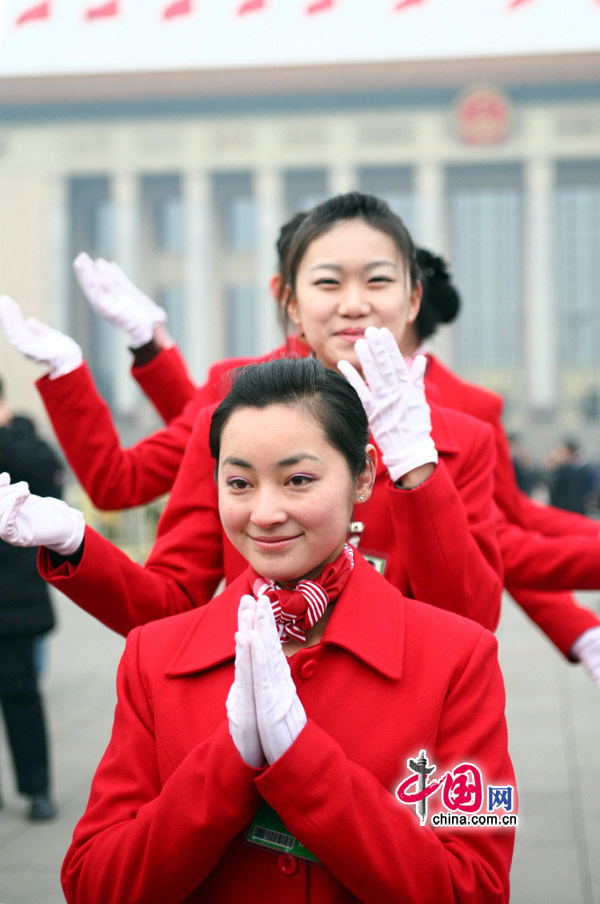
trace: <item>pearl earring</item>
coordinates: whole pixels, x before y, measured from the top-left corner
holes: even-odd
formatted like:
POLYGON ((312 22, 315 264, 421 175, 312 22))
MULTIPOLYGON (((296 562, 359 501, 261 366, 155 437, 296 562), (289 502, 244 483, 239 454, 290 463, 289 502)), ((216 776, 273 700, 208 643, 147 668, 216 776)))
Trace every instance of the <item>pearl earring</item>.
POLYGON ((364 501, 364 494, 361 493, 359 496, 359 500, 362 501, 364 501))

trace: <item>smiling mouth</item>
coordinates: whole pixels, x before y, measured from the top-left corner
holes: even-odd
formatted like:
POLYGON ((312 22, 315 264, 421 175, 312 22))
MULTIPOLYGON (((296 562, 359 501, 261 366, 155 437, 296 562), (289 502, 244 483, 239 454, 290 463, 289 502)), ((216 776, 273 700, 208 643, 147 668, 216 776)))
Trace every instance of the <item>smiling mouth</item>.
POLYGON ((364 337, 365 329, 356 329, 348 328, 336 332, 336 336, 346 339, 350 341, 355 341, 360 338, 364 337))
POLYGON ((282 546, 298 538, 299 535, 294 535, 292 536, 270 536, 260 537, 250 536, 250 539, 259 546, 267 546, 273 548, 282 546))

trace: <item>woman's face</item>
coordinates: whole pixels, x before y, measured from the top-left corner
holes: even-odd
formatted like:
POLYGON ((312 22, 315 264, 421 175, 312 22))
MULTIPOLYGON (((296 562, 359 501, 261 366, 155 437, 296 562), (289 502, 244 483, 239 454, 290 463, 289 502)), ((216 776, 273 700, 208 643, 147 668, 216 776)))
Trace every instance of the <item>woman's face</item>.
POLYGON ((365 469, 365 476, 355 483, 343 454, 327 442, 321 427, 304 407, 277 404, 262 408, 239 408, 229 418, 222 432, 218 473, 219 512, 226 534, 240 553, 263 577, 286 583, 317 576, 327 562, 333 561, 343 548, 354 503, 362 492, 366 499, 370 495, 371 469, 365 469))
POLYGON ((409 273, 395 243, 390 236, 359 219, 352 219, 338 223, 308 246, 297 270, 295 294, 290 301, 288 310, 302 337, 325 366, 336 368, 339 360, 346 359, 359 369, 360 364, 353 345, 369 326, 388 327, 400 345, 407 324, 414 320, 418 312, 421 294, 420 286, 411 292, 409 273))

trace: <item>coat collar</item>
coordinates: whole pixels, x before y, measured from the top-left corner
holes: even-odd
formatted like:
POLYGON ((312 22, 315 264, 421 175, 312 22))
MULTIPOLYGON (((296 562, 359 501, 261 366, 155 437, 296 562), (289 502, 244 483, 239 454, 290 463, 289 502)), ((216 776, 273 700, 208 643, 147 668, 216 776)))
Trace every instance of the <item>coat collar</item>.
POLYGON ((455 454, 459 452, 461 447, 457 433, 457 421, 460 416, 456 412, 435 403, 430 402, 432 428, 431 433, 437 449, 439 453, 451 453, 455 454))
MULTIPOLYGON (((404 597, 383 578, 355 550, 355 567, 337 603, 325 630, 322 643, 341 647, 387 677, 398 680, 401 676, 404 645, 404 597)), ((167 665, 166 672, 167 677, 178 677, 206 670, 235 658, 235 633, 237 629, 237 613, 241 595, 250 592, 247 571, 207 605, 197 610, 194 618, 175 654, 167 665)))

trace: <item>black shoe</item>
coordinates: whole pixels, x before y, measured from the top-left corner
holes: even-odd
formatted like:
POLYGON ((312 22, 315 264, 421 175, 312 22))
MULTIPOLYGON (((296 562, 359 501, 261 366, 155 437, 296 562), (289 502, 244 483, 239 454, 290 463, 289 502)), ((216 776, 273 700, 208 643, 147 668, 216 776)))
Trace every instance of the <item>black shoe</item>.
POLYGON ((53 819, 56 815, 56 807, 46 793, 41 794, 36 794, 31 796, 31 803, 29 812, 27 818, 31 821, 43 821, 53 819))

